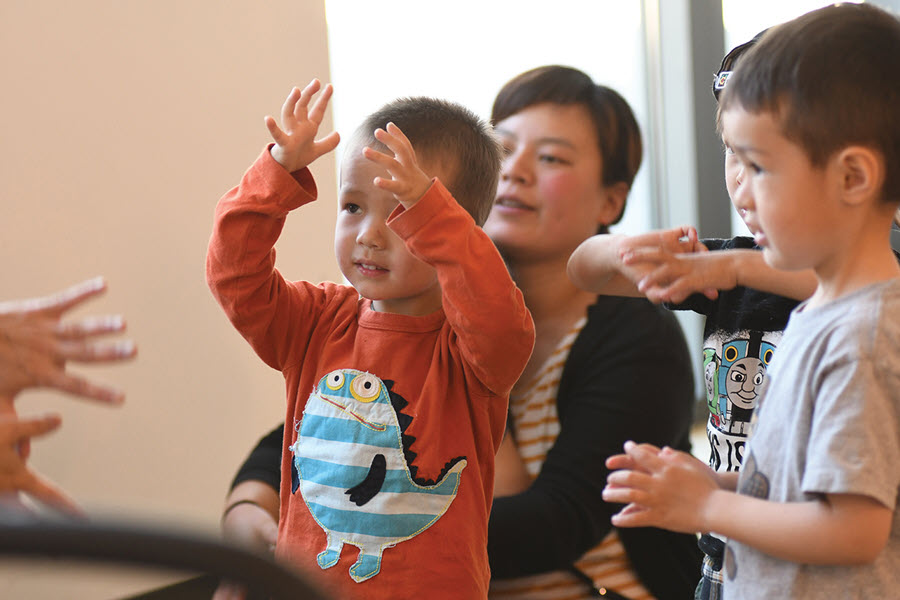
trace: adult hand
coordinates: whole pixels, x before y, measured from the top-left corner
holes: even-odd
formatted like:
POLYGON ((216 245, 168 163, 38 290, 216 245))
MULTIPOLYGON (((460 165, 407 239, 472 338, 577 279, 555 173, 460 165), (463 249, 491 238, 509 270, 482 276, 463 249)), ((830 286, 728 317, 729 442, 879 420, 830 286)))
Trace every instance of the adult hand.
MULTIPOLYGON (((270 553, 274 552, 277 536, 277 517, 279 502, 278 492, 263 482, 248 479, 235 487, 229 495, 226 511, 222 520, 222 528, 225 539, 253 550, 270 553)), ((243 600, 246 596, 246 587, 224 579, 216 589, 213 600, 243 600)))
MULTIPOLYGON (((34 437, 45 435, 59 427, 62 421, 58 415, 48 415, 36 417, 17 418, 12 414, 5 414, 0 417, 0 495, 13 494, 20 491, 45 504, 62 512, 73 515, 82 515, 83 513, 74 500, 54 484, 29 468, 26 463, 28 442, 34 437)), ((10 495, 11 502, 16 502, 15 495, 10 495)))
POLYGON ((79 376, 66 372, 67 362, 103 363, 120 361, 131 358, 136 354, 136 346, 129 340, 111 342, 98 341, 99 336, 125 331, 125 320, 119 315, 85 317, 70 321, 61 320, 67 311, 106 291, 106 282, 99 277, 72 286, 57 293, 44 297, 0 303, 0 399, 10 400, 25 388, 52 388, 74 395, 109 403, 121 403, 125 397, 122 392, 106 386, 95 384, 79 376))

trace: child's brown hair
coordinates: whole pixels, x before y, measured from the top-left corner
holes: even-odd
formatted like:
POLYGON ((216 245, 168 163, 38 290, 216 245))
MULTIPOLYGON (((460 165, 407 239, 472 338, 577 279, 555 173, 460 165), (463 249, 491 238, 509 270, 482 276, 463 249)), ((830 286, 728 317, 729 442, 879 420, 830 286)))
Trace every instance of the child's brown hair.
POLYGON ((384 151, 384 147, 374 139, 374 131, 378 128, 384 129, 388 123, 395 123, 410 141, 420 161, 440 162, 452 176, 452 181, 442 181, 457 201, 473 218, 479 226, 484 225, 495 199, 502 156, 502 148, 488 124, 468 109, 456 103, 428 97, 405 97, 388 103, 367 117, 356 130, 355 139, 384 151))
POLYGON ((749 112, 771 112, 780 123, 783 135, 803 148, 814 166, 821 168, 836 151, 851 145, 861 145, 877 151, 883 157, 886 173, 881 197, 886 201, 900 203, 900 20, 884 10, 865 4, 839 4, 816 10, 767 31, 755 46, 742 57, 720 100, 721 111, 737 103, 749 112))

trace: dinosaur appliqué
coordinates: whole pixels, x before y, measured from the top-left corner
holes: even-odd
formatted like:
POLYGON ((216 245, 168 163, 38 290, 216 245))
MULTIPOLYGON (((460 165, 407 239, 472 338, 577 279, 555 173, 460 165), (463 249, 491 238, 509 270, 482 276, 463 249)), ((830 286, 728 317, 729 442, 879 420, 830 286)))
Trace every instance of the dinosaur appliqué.
POLYGON ((468 462, 462 456, 448 461, 436 481, 417 479, 417 467, 412 465, 416 453, 408 449, 415 438, 403 433, 413 418, 401 412, 408 402, 391 390, 393 382, 362 371, 343 369, 333 371, 321 379, 306 404, 292 451, 292 492, 299 490, 313 517, 326 533, 326 547, 317 557, 317 563, 324 570, 338 563, 344 544, 359 547, 358 558, 349 571, 353 581, 362 582, 380 573, 382 553, 385 549, 412 538, 429 528, 446 512, 456 496, 462 472, 468 462))

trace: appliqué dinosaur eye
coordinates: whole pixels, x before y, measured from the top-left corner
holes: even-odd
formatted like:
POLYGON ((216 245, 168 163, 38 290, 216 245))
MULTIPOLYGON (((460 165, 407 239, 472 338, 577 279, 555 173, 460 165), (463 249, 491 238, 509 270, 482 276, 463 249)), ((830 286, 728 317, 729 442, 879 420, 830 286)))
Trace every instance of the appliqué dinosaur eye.
POLYGON ((374 401, 380 394, 380 381, 376 376, 366 373, 357 376, 350 384, 350 389, 351 393, 355 399, 361 402, 366 403, 374 401))
POLYGON ((326 379, 326 384, 329 389, 334 390, 339 390, 343 386, 344 382, 344 375, 341 371, 336 371, 329 374, 326 379))

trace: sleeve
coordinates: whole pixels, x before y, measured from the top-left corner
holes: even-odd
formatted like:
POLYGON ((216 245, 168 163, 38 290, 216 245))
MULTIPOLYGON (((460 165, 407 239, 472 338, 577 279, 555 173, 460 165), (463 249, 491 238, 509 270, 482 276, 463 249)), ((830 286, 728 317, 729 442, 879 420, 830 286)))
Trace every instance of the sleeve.
POLYGON ((280 472, 282 456, 282 445, 284 425, 281 424, 259 440, 257 444, 246 458, 236 474, 231 484, 231 489, 245 481, 254 480, 270 485, 277 493, 280 488, 281 473, 280 472))
POLYGON ((609 472, 605 465, 605 458, 622 452, 624 441, 631 440, 688 449, 693 406, 693 377, 685 341, 674 317, 642 299, 619 299, 613 312, 592 311, 587 325, 573 347, 563 373, 558 396, 560 433, 540 472, 530 488, 521 494, 495 499, 490 518, 488 550, 492 573, 501 579, 566 568, 605 537, 611 529, 610 517, 622 507, 605 502, 601 495, 609 472))
POLYGON ((301 338, 305 329, 307 337, 317 314, 327 299, 323 288, 300 282, 293 283, 285 280, 275 267, 275 244, 282 231, 288 212, 315 199, 317 190, 308 168, 291 175, 272 158, 268 147, 244 175, 239 185, 225 194, 216 207, 214 225, 207 252, 206 273, 208 286, 231 322, 267 364, 282 371, 286 364, 299 362, 299 357, 290 355, 304 350, 306 345, 301 338))
MULTIPOLYGON (((871 497, 892 510, 896 508, 897 492, 900 487, 900 373, 896 367, 900 362, 900 340, 894 338, 890 349, 884 346, 871 357, 846 356, 838 362, 823 361, 818 369, 812 422, 806 454, 806 462, 801 484, 804 492, 816 494, 823 493, 856 494, 871 497)), ((891 338, 900 332, 900 327, 888 325, 893 330, 891 338)))
POLYGON ((413 254, 436 269, 442 292, 443 309, 456 337, 456 342, 468 371, 496 395, 507 396, 523 370, 532 352, 534 341, 534 326, 522 294, 513 281, 496 247, 466 211, 460 207, 439 180, 435 179, 428 193, 407 211, 400 205, 388 220, 389 226, 404 240, 413 254))

